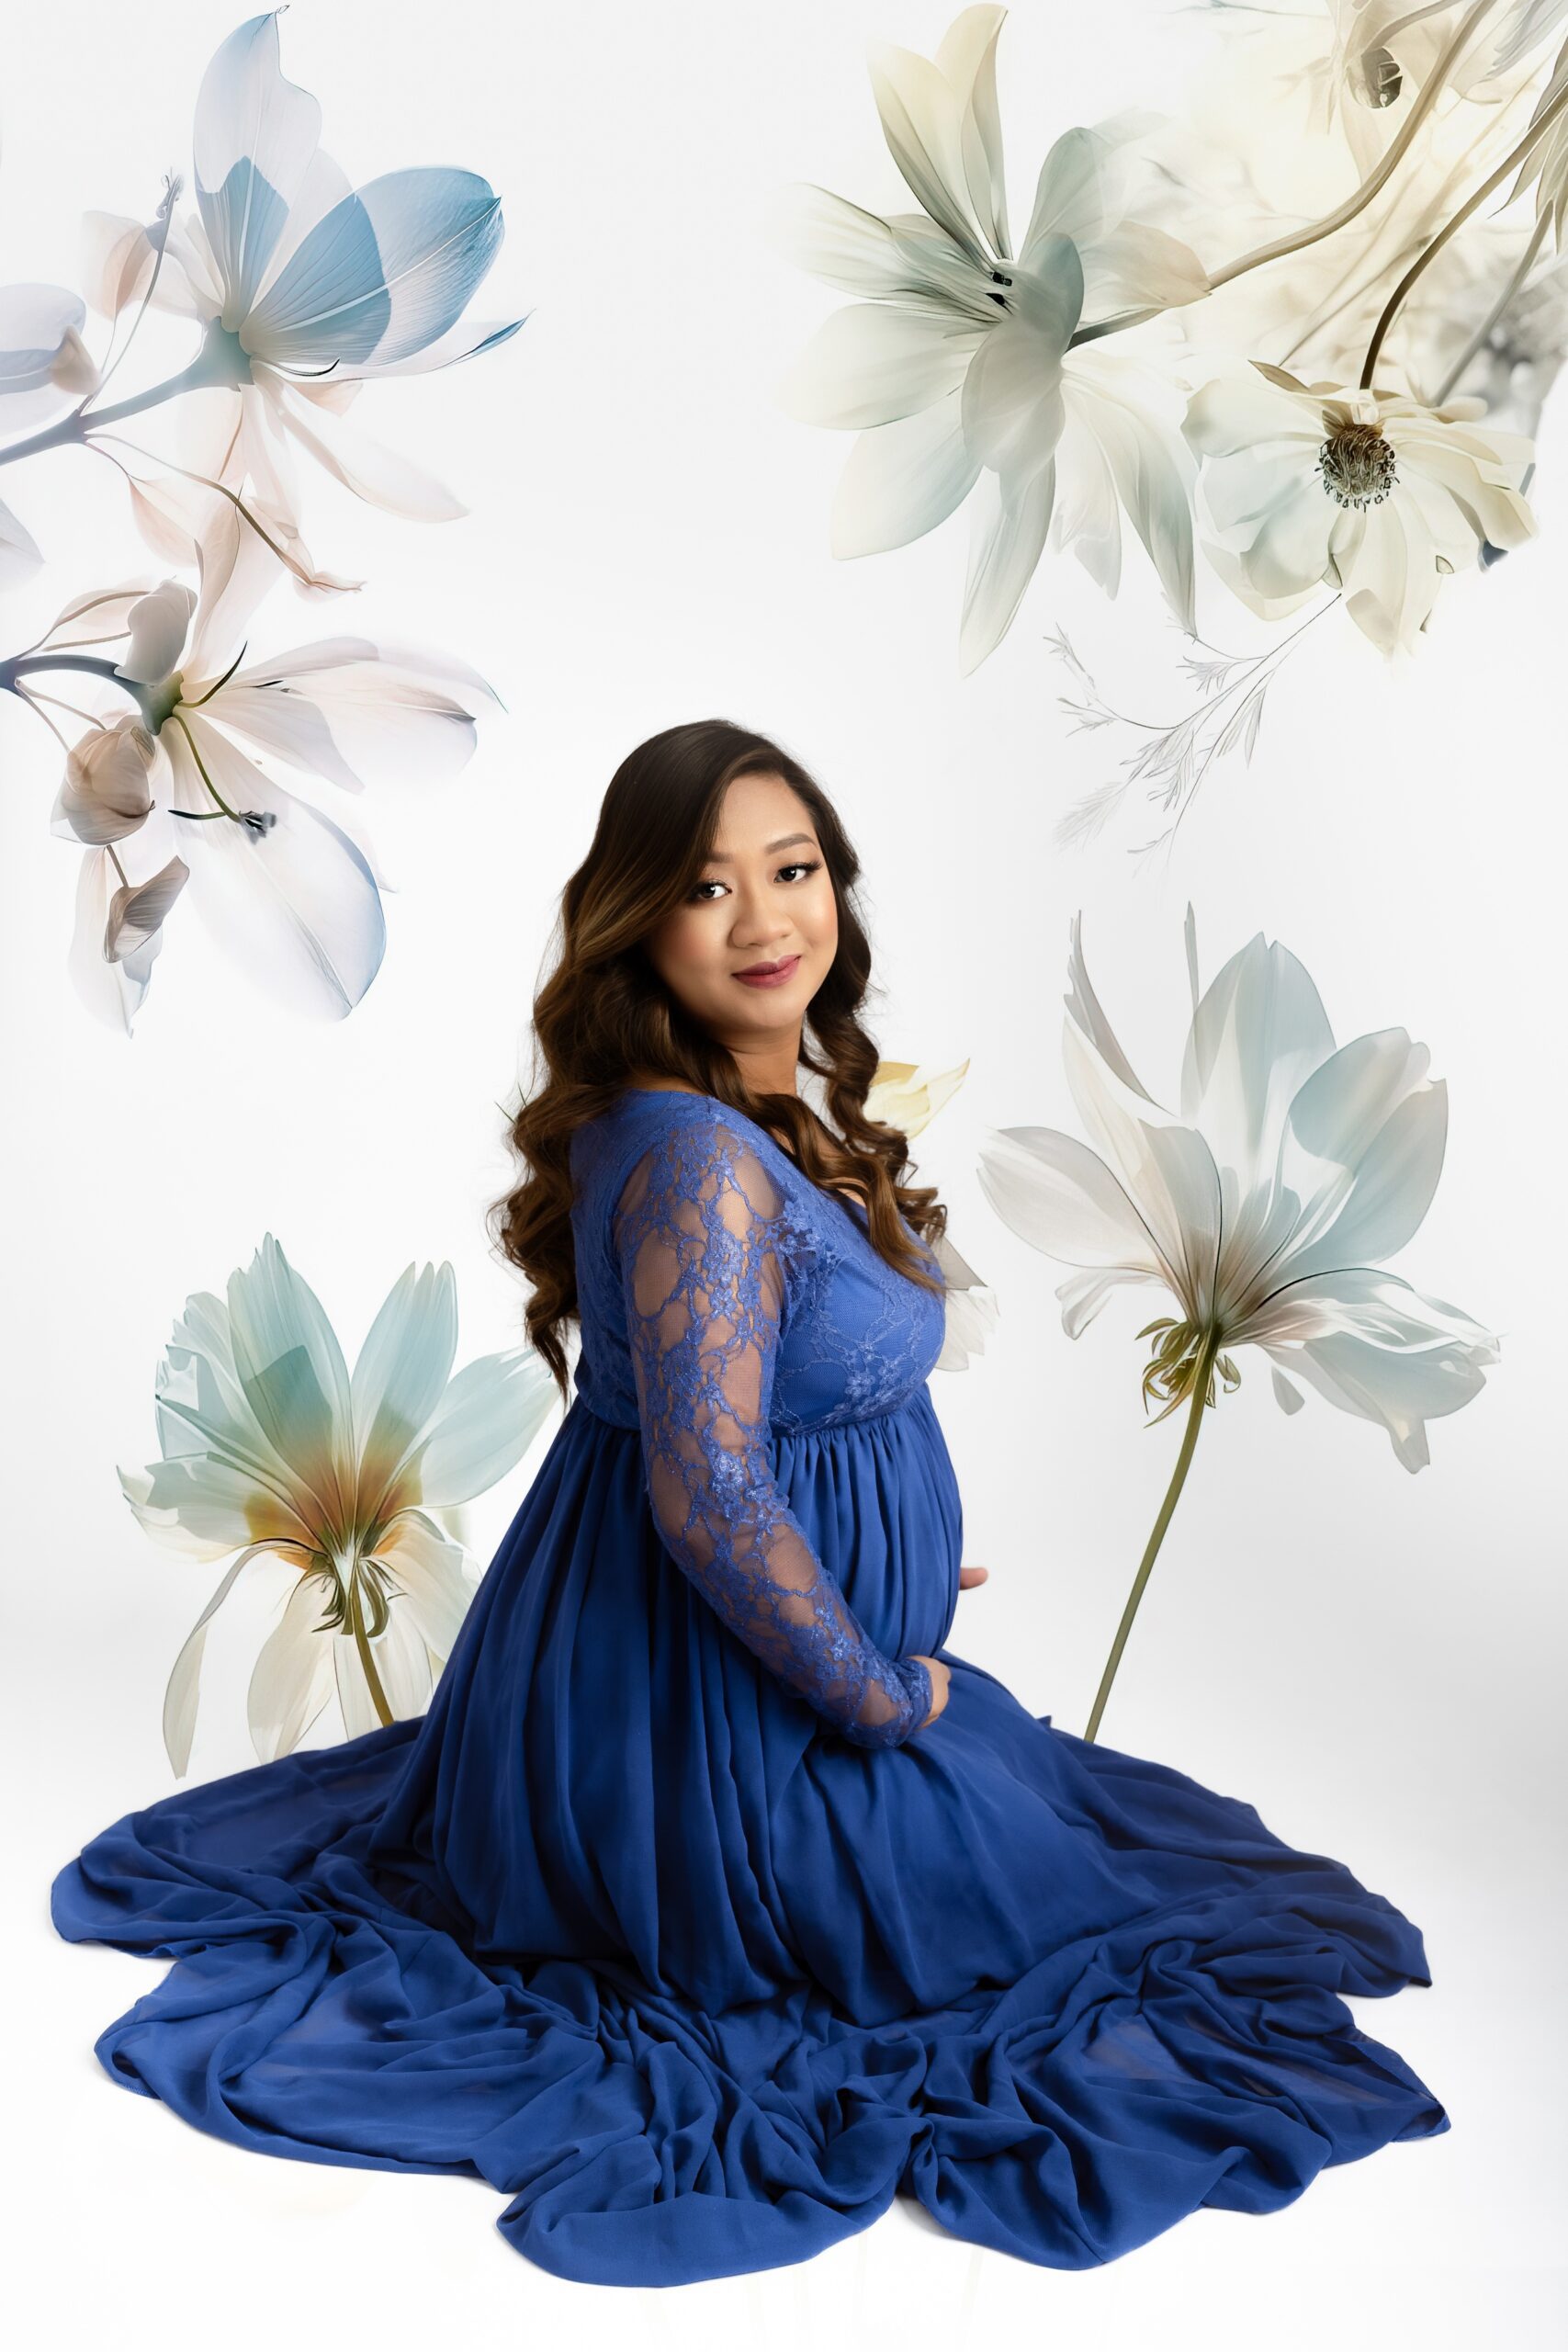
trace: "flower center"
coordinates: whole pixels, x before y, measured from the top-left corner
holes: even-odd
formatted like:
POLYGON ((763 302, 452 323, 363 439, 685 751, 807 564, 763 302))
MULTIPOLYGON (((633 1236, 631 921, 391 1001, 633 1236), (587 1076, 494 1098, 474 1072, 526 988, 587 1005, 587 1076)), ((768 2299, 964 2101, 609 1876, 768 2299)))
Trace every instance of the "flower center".
POLYGON ((1397 480, 1394 450, 1375 424, 1354 422, 1339 425, 1321 445, 1316 469, 1322 472, 1325 490, 1342 505, 1364 507, 1385 500, 1397 480))

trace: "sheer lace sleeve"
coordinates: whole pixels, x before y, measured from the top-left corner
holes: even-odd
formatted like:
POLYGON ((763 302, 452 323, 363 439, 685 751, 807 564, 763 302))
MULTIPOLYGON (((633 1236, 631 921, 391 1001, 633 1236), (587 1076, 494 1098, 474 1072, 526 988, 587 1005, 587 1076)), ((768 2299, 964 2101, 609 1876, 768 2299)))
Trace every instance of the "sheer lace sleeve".
POLYGON ((788 1686, 847 1738, 863 1747, 895 1746, 918 1729, 931 1707, 931 1674, 912 1657, 891 1662, 867 1637, 778 1489, 769 1456, 770 1408, 784 1282, 777 1222, 783 1195, 754 1150, 717 1116, 680 1121, 639 1159, 622 1190, 613 1221, 640 1416, 647 1487, 655 1521, 668 1551, 733 1632, 788 1686))

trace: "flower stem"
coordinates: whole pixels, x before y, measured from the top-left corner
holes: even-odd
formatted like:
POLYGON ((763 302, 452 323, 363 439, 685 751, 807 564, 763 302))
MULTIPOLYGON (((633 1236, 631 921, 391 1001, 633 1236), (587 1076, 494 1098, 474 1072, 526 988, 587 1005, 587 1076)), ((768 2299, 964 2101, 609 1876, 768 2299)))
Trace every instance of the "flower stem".
POLYGON ((1212 1330, 1203 1338, 1196 1365, 1189 1417, 1175 1469, 1142 1559, 1103 1673, 1084 1738, 1093 1742, 1145 1588, 1183 1488, 1196 1446, 1219 1344, 1219 1331, 1212 1330))
POLYGON ((394 1719, 372 1656, 367 1633, 359 1579, 356 1573, 350 1580, 349 1607, 353 1634, 370 1695, 382 1726, 389 1725, 394 1719))
POLYGON ((99 411, 89 411, 85 401, 56 423, 28 438, 0 448, 0 466, 64 445, 84 445, 94 433, 190 390, 246 380, 249 363, 234 337, 227 334, 216 320, 209 323, 200 350, 187 367, 164 381, 99 411))
MULTIPOLYGON (((1497 0, 1474 0, 1437 61, 1412 106, 1410 113, 1379 164, 1346 202, 1321 220, 1245 254, 1208 277, 1211 294, 1253 268, 1308 246, 1345 227, 1374 198, 1392 175, 1446 85, 1448 71, 1479 23, 1488 15, 1497 0)), ((1068 348, 1160 316, 1168 306, 1154 304, 1079 328, 1071 338, 1068 348)))
POLYGON ((1491 175, 1471 196, 1416 259, 1390 297, 1378 321, 1360 376, 1360 389, 1369 389, 1382 345, 1393 319, 1417 277, 1477 208, 1541 139, 1568 106, 1568 85, 1564 86, 1491 175))
POLYGON ((1541 214, 1516 268, 1490 312, 1449 370, 1431 404, 1439 407, 1448 401, 1463 372, 1511 304, 1532 266, 1552 221, 1550 209, 1541 214))
POLYGON ((0 660, 0 691, 18 692, 17 681, 24 675, 39 672, 73 671, 105 678, 136 701, 145 718, 148 714, 147 690, 138 683, 120 676, 112 662, 101 657, 46 650, 0 660))

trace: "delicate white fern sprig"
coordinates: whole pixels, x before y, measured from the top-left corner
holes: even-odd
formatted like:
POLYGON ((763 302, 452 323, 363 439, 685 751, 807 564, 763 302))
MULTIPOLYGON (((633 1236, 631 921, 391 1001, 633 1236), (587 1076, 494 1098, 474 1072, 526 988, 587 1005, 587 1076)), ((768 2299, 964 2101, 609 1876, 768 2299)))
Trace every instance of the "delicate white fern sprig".
POLYGON ((1337 592, 1279 643, 1257 654, 1229 654, 1209 646, 1201 655, 1184 655, 1181 664, 1196 685, 1200 700, 1192 709, 1168 724, 1144 720, 1111 707, 1061 628, 1046 637, 1045 643, 1084 689, 1085 699, 1059 694, 1057 706, 1073 718, 1073 732, 1115 725, 1142 731, 1148 739, 1122 760, 1125 775, 1093 788, 1069 807, 1055 828, 1055 840, 1060 847, 1085 847, 1100 834, 1134 783, 1148 782, 1147 798, 1164 811, 1173 812, 1169 825, 1129 853, 1140 856, 1168 842, 1213 762, 1238 749, 1248 764, 1257 742, 1267 691, 1305 628, 1339 600, 1337 592))

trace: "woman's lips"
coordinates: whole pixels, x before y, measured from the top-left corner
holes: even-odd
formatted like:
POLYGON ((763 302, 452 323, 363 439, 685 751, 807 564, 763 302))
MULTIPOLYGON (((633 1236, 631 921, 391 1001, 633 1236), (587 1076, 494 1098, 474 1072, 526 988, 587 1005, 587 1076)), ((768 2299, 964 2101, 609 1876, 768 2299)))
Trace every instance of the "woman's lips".
POLYGON ((733 976, 747 985, 756 988, 773 988, 787 983, 793 977, 801 956, 797 954, 782 960, 776 969, 762 971, 741 971, 733 976))

